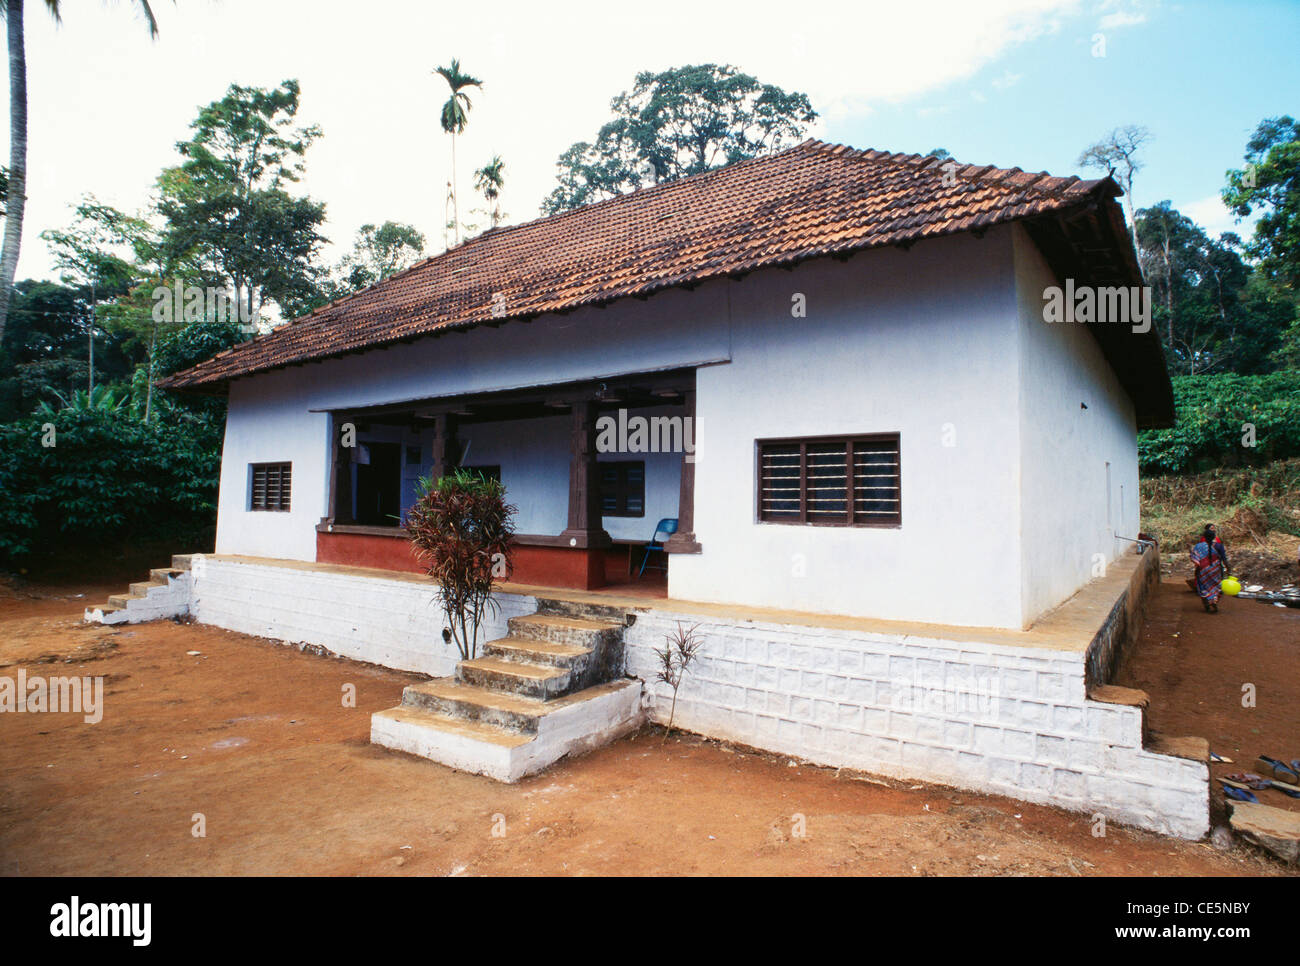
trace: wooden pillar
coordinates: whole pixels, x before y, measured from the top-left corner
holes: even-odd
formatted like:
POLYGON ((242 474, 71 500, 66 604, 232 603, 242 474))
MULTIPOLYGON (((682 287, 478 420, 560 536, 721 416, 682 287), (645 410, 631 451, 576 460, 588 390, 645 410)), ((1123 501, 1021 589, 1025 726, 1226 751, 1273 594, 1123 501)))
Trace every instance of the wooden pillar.
MULTIPOLYGON (((692 452, 683 452, 679 493, 678 530, 665 543, 665 551, 669 553, 701 553, 694 531, 694 495, 695 473, 694 449, 695 433, 695 389, 684 391, 684 414, 691 428, 689 436, 692 442, 692 452)), ((689 435, 684 432, 683 439, 689 435)))
POLYGON ((335 414, 332 420, 332 431, 333 435, 328 514, 326 522, 330 524, 349 524, 353 523, 352 508, 352 484, 351 473, 353 449, 343 446, 343 428, 345 424, 353 421, 352 417, 345 414, 335 414))
POLYGON ((570 476, 568 504, 568 525, 560 536, 573 548, 594 548, 608 546, 611 540, 603 528, 602 512, 600 503, 596 421, 598 408, 595 400, 583 400, 574 403, 572 407, 570 476))
POLYGON ((457 447, 455 418, 449 414, 441 413, 435 417, 432 447, 432 460, 431 477, 434 482, 455 468, 457 447))

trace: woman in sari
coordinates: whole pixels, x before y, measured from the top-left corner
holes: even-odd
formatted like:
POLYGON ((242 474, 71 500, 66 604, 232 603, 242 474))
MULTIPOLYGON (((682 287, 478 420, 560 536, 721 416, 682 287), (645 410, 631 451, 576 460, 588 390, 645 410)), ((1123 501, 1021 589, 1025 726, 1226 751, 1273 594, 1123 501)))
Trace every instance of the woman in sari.
POLYGON ((1217 538, 1215 527, 1211 524, 1207 524, 1198 542, 1192 547, 1191 558, 1195 568, 1194 586, 1207 612, 1217 613, 1219 599, 1221 595, 1221 583, 1227 568, 1227 553, 1222 541, 1217 538))

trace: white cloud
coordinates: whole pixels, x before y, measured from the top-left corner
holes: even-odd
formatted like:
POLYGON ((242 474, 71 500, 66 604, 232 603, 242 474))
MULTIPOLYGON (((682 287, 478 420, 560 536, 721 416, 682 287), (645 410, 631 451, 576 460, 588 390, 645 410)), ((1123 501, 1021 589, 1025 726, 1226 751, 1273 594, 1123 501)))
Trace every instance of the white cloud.
POLYGON ((1017 84, 1022 80, 1024 75, 1020 73, 1014 73, 1007 69, 1000 77, 996 78, 991 82, 994 89, 999 90, 1009 89, 1017 84))
POLYGON ((440 248, 443 193, 450 169, 450 144, 436 122, 446 87, 430 70, 457 55, 465 70, 485 80, 457 149, 463 212, 472 193, 470 172, 497 152, 505 159, 507 180, 502 202, 512 221, 529 220, 554 182, 554 159, 575 140, 590 138, 607 118, 610 98, 631 86, 635 73, 693 62, 730 62, 768 82, 806 92, 826 120, 863 116, 877 104, 898 103, 972 76, 1016 47, 1059 27, 1066 17, 1083 12, 1083 0, 958 0, 902 5, 891 2, 828 2, 792 9, 786 1, 757 0, 743 8, 668 0, 653 7, 575 0, 562 8, 518 0, 502 0, 487 19, 480 7, 380 0, 362 5, 341 0, 273 4, 250 0, 156 6, 162 34, 154 44, 128 5, 77 5, 56 29, 40 4, 28 5, 29 201, 20 277, 45 275, 51 267, 38 231, 67 224, 71 207, 85 191, 132 211, 144 205, 158 170, 176 161, 174 143, 183 139, 199 105, 218 98, 230 83, 267 86, 293 76, 303 84, 302 120, 322 125, 324 136, 309 152, 306 191, 327 202, 333 259, 348 245, 359 224, 391 218, 415 224, 440 248))
POLYGON ((1255 218, 1247 218, 1237 223, 1235 215, 1227 209, 1218 194, 1175 206, 1180 212, 1190 218, 1206 231, 1213 238, 1224 232, 1233 232, 1245 239, 1252 235, 1255 218))
POLYGON ((1119 29, 1144 23, 1149 19, 1145 8, 1151 5, 1143 0, 1103 0, 1098 10, 1101 15, 1098 26, 1102 30, 1119 29))

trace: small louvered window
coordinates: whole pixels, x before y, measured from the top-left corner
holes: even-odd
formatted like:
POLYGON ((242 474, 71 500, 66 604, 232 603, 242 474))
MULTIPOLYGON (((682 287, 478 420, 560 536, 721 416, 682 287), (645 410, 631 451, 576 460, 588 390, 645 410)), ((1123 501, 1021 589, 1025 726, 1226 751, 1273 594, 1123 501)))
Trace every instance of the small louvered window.
POLYGON ((251 464, 250 509, 256 511, 289 511, 291 491, 291 462, 251 464))
POLYGON ((604 517, 643 517, 645 513, 645 461, 599 462, 601 511, 604 517))
POLYGON ((758 441, 758 518, 763 522, 850 526, 897 526, 901 524, 901 487, 899 438, 897 434, 867 436, 773 440, 758 441))

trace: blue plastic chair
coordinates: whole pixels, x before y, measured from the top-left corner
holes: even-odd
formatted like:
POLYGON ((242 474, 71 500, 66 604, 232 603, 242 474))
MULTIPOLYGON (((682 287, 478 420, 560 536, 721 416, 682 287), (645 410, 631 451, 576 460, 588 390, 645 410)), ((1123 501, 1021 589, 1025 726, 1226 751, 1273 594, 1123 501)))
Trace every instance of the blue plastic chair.
MULTIPOLYGON (((651 541, 646 545, 642 563, 637 575, 638 579, 642 576, 646 568, 649 557, 652 552, 665 550, 665 545, 659 540, 661 532, 666 537, 676 533, 678 528, 678 520, 674 518, 664 518, 659 521, 652 536, 651 541)), ((667 566, 657 569, 667 570, 667 566)))

